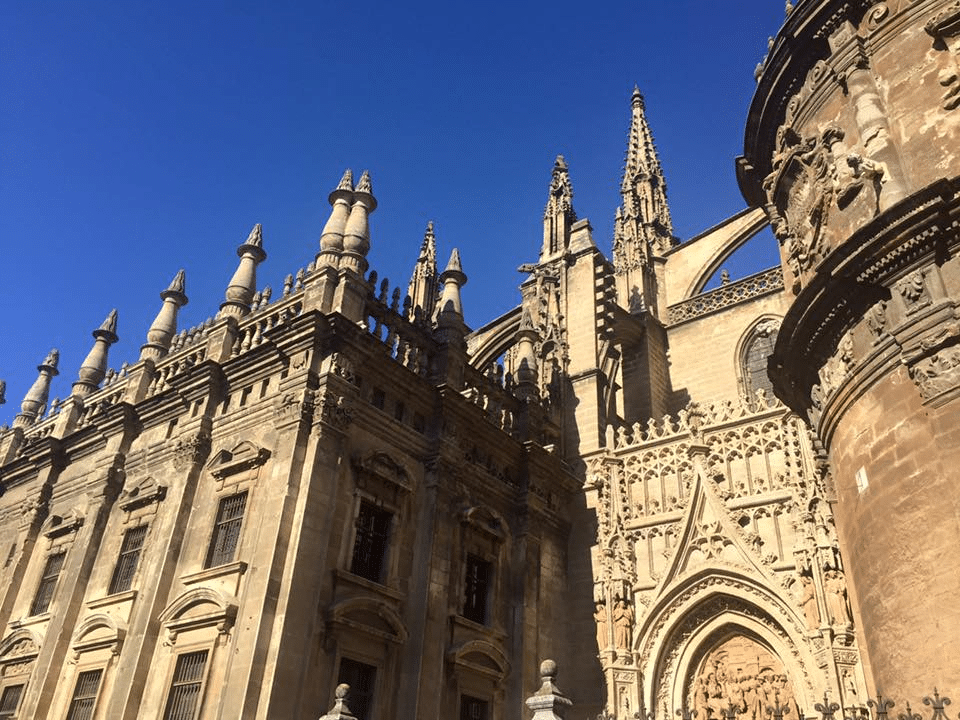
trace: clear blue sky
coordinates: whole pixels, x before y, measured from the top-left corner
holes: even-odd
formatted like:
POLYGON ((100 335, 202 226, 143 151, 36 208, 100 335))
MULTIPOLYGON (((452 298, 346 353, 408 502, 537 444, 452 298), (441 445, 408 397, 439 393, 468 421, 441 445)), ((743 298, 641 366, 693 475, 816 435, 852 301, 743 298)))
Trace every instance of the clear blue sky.
MULTIPOLYGON (((568 158, 578 216, 590 218, 598 246, 609 251, 634 83, 640 86, 664 167, 676 233, 685 240, 744 207, 733 175, 754 83, 753 71, 783 20, 782 0, 480 3, 422 2, 36 2, 3 4, 0 46, 0 211, 4 308, 0 316, 0 377, 9 383, 0 422, 10 422, 36 373, 35 367, 52 346, 61 349, 60 373, 50 396, 65 397, 92 342, 90 333, 114 306, 119 310, 120 343, 111 350, 111 366, 135 361, 164 289, 178 269, 186 268, 189 303, 180 317, 184 328, 215 313, 237 261, 235 250, 256 222, 262 223, 268 260, 261 267, 259 282, 279 290, 284 276, 312 260, 329 207, 325 199, 346 167, 370 170, 379 207, 371 218, 371 267, 405 287, 427 221, 434 219, 442 263, 456 245, 470 280, 463 294, 468 323, 477 326, 517 304, 518 264, 536 259, 552 161, 558 152, 568 158)), ((768 247, 730 270, 738 276, 776 263, 775 249, 768 247)))

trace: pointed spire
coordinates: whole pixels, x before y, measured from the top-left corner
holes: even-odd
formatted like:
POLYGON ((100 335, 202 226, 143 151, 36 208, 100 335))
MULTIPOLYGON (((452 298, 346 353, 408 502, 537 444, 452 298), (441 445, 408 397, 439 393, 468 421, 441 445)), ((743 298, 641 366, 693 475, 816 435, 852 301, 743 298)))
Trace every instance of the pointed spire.
POLYGON ((73 396, 84 397, 98 388, 100 383, 106 375, 108 358, 109 346, 117 342, 118 338, 116 333, 117 323, 117 310, 113 309, 99 328, 92 333, 95 340, 94 345, 81 365, 78 375, 78 380, 73 385, 73 396))
POLYGON ((371 179, 368 171, 364 170, 353 194, 353 204, 344 230, 343 245, 343 254, 341 260, 341 266, 351 269, 362 275, 366 270, 368 265, 366 259, 370 246, 370 241, 368 217, 377 207, 377 202, 372 193, 371 179))
POLYGON ((344 232, 350 212, 354 192, 352 176, 352 171, 348 168, 344 173, 338 185, 328 196, 328 200, 332 208, 331 213, 323 229, 320 239, 320 254, 317 258, 318 265, 334 265, 338 264, 340 253, 343 249, 344 232))
POLYGON ((524 399, 535 397, 538 393, 539 375, 539 366, 535 348, 535 343, 539 337, 528 308, 523 307, 519 328, 516 337, 517 354, 514 375, 517 382, 518 396, 524 399))
POLYGON ((460 289, 467 283, 467 276, 463 273, 458 249, 454 248, 447 265, 439 279, 443 286, 441 295, 435 311, 435 321, 438 327, 444 328, 451 327, 464 327, 463 314, 460 289))
POLYGON ((639 226, 646 241, 650 243, 657 254, 661 254, 674 245, 672 222, 666 196, 666 185, 653 137, 645 116, 645 103, 639 89, 635 86, 631 100, 631 121, 621 193, 623 197, 624 217, 639 226))
POLYGON ((237 248, 237 253, 240 258, 240 262, 226 290, 224 303, 220 306, 221 315, 243 316, 250 312, 250 304, 256 291, 256 266, 268 257, 262 247, 262 227, 258 222, 250 233, 246 242, 237 248))
POLYGON ((570 235, 570 228, 577 218, 573 205, 573 193, 567 164, 563 155, 558 155, 554 163, 548 197, 544 215, 544 239, 540 254, 541 261, 553 255, 566 249, 569 243, 570 235))
POLYGON ((52 349, 37 368, 39 375, 25 396, 21 406, 21 412, 15 420, 14 425, 28 425, 35 421, 45 408, 49 394, 50 387, 53 377, 59 374, 57 367, 59 359, 59 353, 58 349, 52 349))
POLYGON ((142 346, 140 359, 156 359, 166 354, 177 331, 177 317, 179 308, 186 305, 188 301, 185 291, 185 272, 182 268, 175 276, 166 290, 160 293, 163 304, 158 314, 147 332, 147 343, 142 346))
POLYGON ((434 232, 434 224, 431 220, 427 225, 416 263, 408 287, 408 294, 410 298, 410 316, 412 320, 419 309, 421 317, 426 318, 432 317, 436 303, 438 284, 436 256, 436 244, 434 232))

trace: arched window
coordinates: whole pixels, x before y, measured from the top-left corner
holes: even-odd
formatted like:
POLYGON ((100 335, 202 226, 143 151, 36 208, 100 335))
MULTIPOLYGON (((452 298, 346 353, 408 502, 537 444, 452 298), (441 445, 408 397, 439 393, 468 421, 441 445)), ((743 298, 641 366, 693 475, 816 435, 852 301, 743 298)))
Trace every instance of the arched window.
POLYGON ((767 359, 773 352, 780 323, 779 319, 771 318, 764 318, 753 326, 746 334, 742 342, 740 354, 740 368, 741 386, 745 397, 752 400, 755 396, 758 390, 763 389, 766 393, 768 398, 773 396, 772 384, 767 374, 767 359))

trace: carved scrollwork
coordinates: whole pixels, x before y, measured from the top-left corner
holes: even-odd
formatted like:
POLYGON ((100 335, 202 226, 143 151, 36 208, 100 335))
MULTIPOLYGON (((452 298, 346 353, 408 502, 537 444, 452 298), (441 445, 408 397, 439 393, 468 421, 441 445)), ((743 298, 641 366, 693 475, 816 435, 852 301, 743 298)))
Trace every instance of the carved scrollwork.
POLYGON ((956 388, 960 385, 960 346, 955 345, 920 360, 908 370, 925 401, 933 400, 956 388))

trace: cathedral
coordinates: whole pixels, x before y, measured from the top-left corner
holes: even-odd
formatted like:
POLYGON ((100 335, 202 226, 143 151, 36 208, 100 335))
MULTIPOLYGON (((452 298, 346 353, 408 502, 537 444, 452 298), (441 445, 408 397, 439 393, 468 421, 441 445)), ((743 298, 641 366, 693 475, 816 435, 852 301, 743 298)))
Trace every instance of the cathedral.
POLYGON ((960 85, 960 4, 955 0, 795 0, 760 66, 736 172, 746 209, 683 242, 674 235, 664 176, 639 90, 630 97, 626 162, 612 238, 595 238, 589 221, 576 214, 571 170, 559 155, 547 179, 542 239, 531 242, 515 307, 478 328, 467 327, 460 294, 469 274, 455 249, 447 256, 428 225, 408 283, 390 283, 368 265, 377 205, 371 176, 346 171, 329 195, 330 211, 316 247, 303 247, 304 265, 275 293, 257 284, 257 270, 269 253, 269 234, 257 224, 237 249, 238 262, 218 308, 196 327, 180 327, 177 313, 188 301, 187 275, 175 269, 148 328, 138 358, 112 358, 119 313, 104 318, 80 368, 60 368, 56 349, 44 357, 10 427, 0 431, 0 719, 181 720, 304 718, 516 720, 530 716, 524 701, 541 686, 540 660, 555 659, 570 718, 744 720, 822 717, 923 720, 908 703, 945 720, 946 695, 960 693, 960 85), (707 289, 729 257, 769 225, 780 248, 781 265, 707 289), (73 383, 66 401, 50 401, 53 378, 61 372, 73 383))

